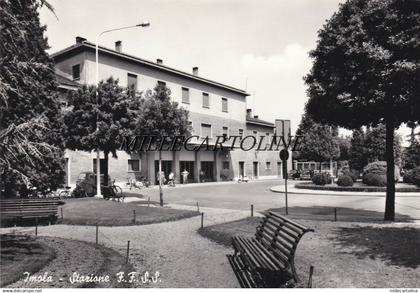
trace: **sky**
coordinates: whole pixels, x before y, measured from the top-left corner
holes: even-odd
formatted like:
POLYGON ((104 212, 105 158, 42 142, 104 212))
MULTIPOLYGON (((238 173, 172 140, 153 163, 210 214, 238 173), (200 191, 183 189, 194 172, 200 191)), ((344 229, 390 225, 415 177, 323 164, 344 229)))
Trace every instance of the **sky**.
MULTIPOLYGON (((290 119, 292 124, 292 133, 296 130, 304 110, 304 105, 308 98, 303 78, 310 70, 312 62, 308 55, 309 51, 315 48, 317 39, 317 32, 334 12, 338 10, 339 0, 203 0, 48 0, 55 10, 55 15, 45 7, 40 10, 41 23, 46 24, 51 54, 75 43, 75 36, 83 36, 94 43, 97 34, 104 30, 132 25, 148 20, 151 25, 146 28, 135 28, 106 34, 100 38, 99 44, 113 49, 115 41, 122 40, 124 52, 149 60, 163 59, 165 65, 189 72, 195 66, 199 66, 199 75, 219 82, 246 90, 251 95, 247 100, 247 107, 253 109, 253 113, 261 118, 272 122, 276 119, 290 119)), ((341 134, 350 134, 343 130, 341 134)))

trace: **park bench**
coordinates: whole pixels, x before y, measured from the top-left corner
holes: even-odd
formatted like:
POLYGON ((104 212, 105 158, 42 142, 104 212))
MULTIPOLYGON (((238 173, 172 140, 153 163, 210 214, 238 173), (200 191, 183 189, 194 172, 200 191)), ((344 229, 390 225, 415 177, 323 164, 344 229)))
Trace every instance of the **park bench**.
POLYGON ((54 223, 57 219, 58 206, 65 204, 61 201, 51 199, 29 198, 15 198, 13 199, 0 199, 0 211, 1 219, 2 223, 16 222, 20 222, 25 219, 48 220, 49 223, 54 223))
POLYGON ((260 224, 256 229, 255 237, 246 237, 236 236, 232 238, 234 253, 233 255, 227 255, 228 259, 242 288, 269 287, 286 287, 297 283, 300 281, 296 272, 294 261, 295 252, 299 241, 306 232, 314 232, 314 231, 279 214, 271 211, 266 213, 260 224))

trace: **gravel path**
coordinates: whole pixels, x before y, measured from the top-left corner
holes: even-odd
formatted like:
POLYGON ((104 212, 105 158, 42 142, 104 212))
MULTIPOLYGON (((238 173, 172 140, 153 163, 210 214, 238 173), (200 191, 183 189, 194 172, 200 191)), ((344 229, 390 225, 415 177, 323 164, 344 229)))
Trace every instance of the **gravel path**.
MULTIPOLYGON (((127 241, 130 240, 130 261, 138 273, 142 274, 147 271, 153 275, 158 271, 160 276, 160 282, 152 285, 135 284, 139 287, 151 286, 156 287, 181 287, 185 288, 194 287, 240 287, 226 257, 227 252, 231 254, 232 250, 200 236, 197 231, 200 227, 201 220, 199 216, 172 222, 138 226, 116 227, 99 227, 99 243, 107 247, 112 248, 124 255, 126 251, 127 241)), ((95 241, 95 227, 89 226, 76 226, 55 225, 39 227, 38 234, 44 236, 51 236, 93 242, 95 241)), ((204 226, 240 219, 249 216, 249 211, 207 208, 201 208, 200 211, 205 213, 204 226)), ((171 205, 171 207, 181 209, 196 209, 196 207, 171 205)), ((29 228, 13 228, 21 232, 29 228)), ((32 228, 27 231, 32 233, 32 228)), ((89 272, 94 271, 90 268, 89 272)), ((86 267, 94 265, 90 264, 86 267)))

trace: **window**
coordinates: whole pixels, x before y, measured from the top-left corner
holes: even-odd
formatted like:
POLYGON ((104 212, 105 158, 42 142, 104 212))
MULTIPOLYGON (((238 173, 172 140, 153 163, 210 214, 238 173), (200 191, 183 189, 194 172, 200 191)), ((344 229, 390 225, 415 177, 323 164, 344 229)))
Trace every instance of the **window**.
POLYGON ((188 124, 189 130, 191 133, 192 135, 193 131, 193 125, 192 121, 188 121, 188 124))
POLYGON ((210 124, 206 124, 202 123, 201 126, 201 137, 212 137, 212 133, 211 126, 210 124))
POLYGON ((253 135, 256 139, 257 138, 258 132, 257 131, 253 131, 253 135))
POLYGON ((266 133, 266 146, 269 147, 270 143, 270 133, 266 133))
POLYGON ((128 72, 127 79, 127 85, 129 88, 133 87, 136 92, 137 90, 137 75, 129 73, 128 72))
POLYGON ((271 168, 271 162, 266 162, 266 170, 270 170, 271 168))
POLYGON ((128 162, 128 171, 131 172, 136 172, 140 171, 140 160, 134 159, 129 159, 128 162))
POLYGON ((222 130, 222 134, 225 139, 229 138, 228 137, 228 127, 223 127, 222 130))
POLYGON ((207 93, 203 93, 202 96, 202 101, 203 99, 202 104, 203 108, 210 108, 209 98, 209 94, 207 93))
POLYGON ((166 82, 160 81, 157 82, 158 86, 162 86, 160 87, 166 86, 166 82))
POLYGON ((223 170, 229 170, 230 168, 230 166, 229 161, 223 161, 223 166, 222 164, 223 170))
POLYGON ((222 98, 222 112, 228 112, 228 102, 227 98, 222 98))
POLYGON ((182 103, 189 104, 190 102, 189 89, 187 88, 182 87, 182 103))
POLYGON ((238 136, 239 134, 240 139, 243 139, 243 135, 244 131, 243 129, 239 129, 238 132, 238 136))
POLYGON ((79 80, 80 78, 80 64, 76 64, 78 65, 74 65, 72 68, 72 74, 73 80, 79 80))

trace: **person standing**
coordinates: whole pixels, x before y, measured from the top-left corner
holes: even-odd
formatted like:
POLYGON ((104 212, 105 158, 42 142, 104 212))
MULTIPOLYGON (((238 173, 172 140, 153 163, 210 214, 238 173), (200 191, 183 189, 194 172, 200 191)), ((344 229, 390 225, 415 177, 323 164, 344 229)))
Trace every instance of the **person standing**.
POLYGON ((183 180, 183 184, 187 184, 188 182, 188 177, 189 173, 185 168, 184 171, 181 173, 182 175, 183 180))

